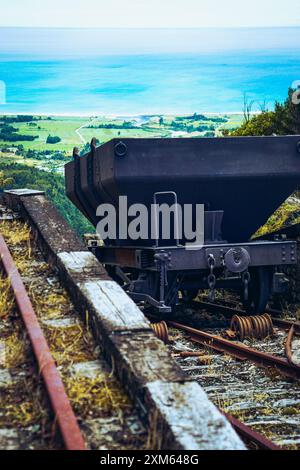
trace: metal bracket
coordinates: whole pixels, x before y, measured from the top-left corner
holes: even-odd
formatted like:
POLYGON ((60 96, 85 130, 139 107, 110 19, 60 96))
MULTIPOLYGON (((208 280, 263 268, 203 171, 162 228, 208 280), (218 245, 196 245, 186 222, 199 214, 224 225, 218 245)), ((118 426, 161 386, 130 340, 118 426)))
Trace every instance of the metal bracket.
POLYGON ((168 306, 165 305, 164 302, 158 301, 149 295, 147 294, 131 292, 129 290, 128 294, 133 300, 137 302, 140 301, 144 301, 148 303, 157 309, 159 313, 170 313, 172 312, 172 308, 168 306))

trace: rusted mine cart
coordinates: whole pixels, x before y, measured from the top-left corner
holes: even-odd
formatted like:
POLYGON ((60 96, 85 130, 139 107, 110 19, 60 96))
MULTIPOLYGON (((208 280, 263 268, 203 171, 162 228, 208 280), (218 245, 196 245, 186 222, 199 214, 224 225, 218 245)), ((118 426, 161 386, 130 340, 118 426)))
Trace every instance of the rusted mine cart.
POLYGON ((149 303, 163 313, 171 312, 178 300, 179 291, 185 300, 193 299, 200 289, 209 289, 212 300, 216 288, 234 289, 239 293, 247 310, 256 313, 264 312, 270 294, 283 292, 287 287, 287 281, 279 266, 296 264, 296 243, 281 237, 277 239, 256 240, 251 237, 298 186, 300 181, 300 136, 278 137, 213 138, 193 139, 133 139, 113 140, 97 148, 93 139, 90 152, 80 158, 74 149, 74 160, 65 166, 67 196, 96 227, 100 219, 97 215, 97 208, 102 204, 112 204, 116 210, 117 226, 122 232, 105 240, 104 245, 93 248, 99 260, 105 264, 111 276, 121 283, 134 300, 149 303), (124 219, 129 226, 134 217, 125 218, 125 208, 120 206, 120 196, 127 196, 126 204, 130 207, 134 204, 143 204, 149 210, 146 226, 155 224, 150 237, 134 239, 124 235, 124 219), (196 222, 196 205, 204 204, 204 244, 190 250, 187 238, 179 229, 181 222, 178 207, 183 208, 191 204, 194 226, 196 222), (163 203, 173 207, 171 237, 167 240, 161 228, 160 209, 163 203))

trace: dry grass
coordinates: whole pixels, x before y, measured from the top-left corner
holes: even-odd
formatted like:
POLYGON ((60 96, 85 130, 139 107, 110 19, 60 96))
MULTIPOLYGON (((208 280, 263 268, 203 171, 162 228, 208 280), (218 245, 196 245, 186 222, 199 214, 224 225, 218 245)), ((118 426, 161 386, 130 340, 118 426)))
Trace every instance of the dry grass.
POLYGON ((34 308, 36 312, 38 317, 50 319, 57 319, 62 318, 68 314, 73 311, 73 307, 65 291, 61 290, 61 292, 54 292, 50 289, 45 288, 44 283, 40 278, 31 282, 28 286, 28 292, 32 302, 34 308))
POLYGON ((49 412, 44 400, 45 394, 41 383, 32 376, 22 379, 18 378, 17 382, 14 382, 12 386, 8 387, 0 393, 0 407, 1 411, 0 418, 0 426, 15 426, 19 429, 35 424, 39 424, 43 427, 48 423, 51 428, 51 421, 49 421, 49 412))
POLYGON ((47 340, 50 346, 51 352, 55 360, 58 365, 71 365, 75 363, 86 362, 96 359, 92 346, 92 339, 88 334, 84 332, 80 324, 73 324, 66 327, 52 327, 47 325, 44 330, 47 340))
MULTIPOLYGON (((132 405, 117 381, 109 374, 105 372, 96 374, 91 377, 76 372, 72 369, 72 365, 97 359, 94 341, 90 332, 79 320, 67 293, 55 278, 51 269, 44 261, 31 240, 30 228, 19 221, 0 223, 0 230, 9 246, 15 262, 24 280, 28 294, 37 315, 41 320, 41 325, 54 359, 59 367, 66 390, 74 410, 80 419, 101 417, 113 415, 121 419, 131 413, 132 405), (64 319, 71 320, 64 323, 64 319)), ((5 408, 5 419, 8 423, 20 426, 27 426, 38 422, 44 419, 44 412, 41 406, 40 388, 33 391, 32 396, 26 392, 22 393, 18 390, 5 398, 0 393, 0 408, 5 408)), ((6 349, 8 353, 6 359, 8 367, 20 366, 28 361, 26 343, 17 331, 6 339, 6 349)), ((35 380, 34 376, 28 380, 33 384, 35 380)), ((5 289, 9 291, 9 285, 5 289)))
POLYGON ((13 221, 0 221, 0 232, 5 239, 8 244, 14 246, 19 245, 25 243, 30 251, 31 247, 31 231, 28 225, 15 220, 13 221))
POLYGON ((23 326, 22 322, 18 319, 15 318, 16 310, 15 302, 12 293, 9 279, 0 274, 0 318, 3 323, 4 319, 7 323, 6 333, 2 332, 1 343, 3 351, 1 363, 5 368, 15 368, 23 364, 26 360, 29 348, 29 344, 24 335, 23 326), (13 320, 13 323, 9 320, 13 320))
POLYGON ((231 415, 240 421, 243 422, 245 421, 245 411, 236 407, 233 411, 231 408, 235 403, 236 402, 232 399, 228 398, 224 398, 218 397, 215 403, 222 411, 231 415))
POLYGON ((131 404, 127 396, 120 387, 118 383, 112 377, 104 373, 92 378, 82 376, 78 374, 72 374, 68 376, 64 376, 64 383, 73 407, 76 412, 80 414, 81 417, 87 417, 92 415, 92 417, 103 416, 103 414, 113 414, 118 413, 122 410, 127 409, 131 409, 131 404))
POLYGON ((202 355, 197 357, 197 360, 200 364, 207 365, 207 366, 212 364, 213 360, 213 356, 209 355, 202 355))
POLYGON ((13 254, 14 261, 17 267, 23 275, 30 266, 32 261, 31 231, 28 225, 21 223, 18 221, 0 221, 0 232, 4 238, 9 247, 13 254))
POLYGON ((0 419, 0 423, 4 426, 9 426, 14 425, 18 427, 18 428, 22 427, 26 428, 28 426, 39 423, 41 419, 45 417, 45 414, 40 405, 39 400, 29 399, 25 400, 20 403, 16 403, 13 396, 11 400, 11 403, 8 404, 7 396, 3 399, 0 394, 0 406, 4 412, 0 419))
POLYGON ((0 273, 0 319, 3 319, 7 317, 12 312, 14 305, 14 301, 12 291, 11 293, 10 281, 6 278, 0 273))
POLYGON ((2 341, 4 348, 4 359, 3 363, 4 367, 9 369, 16 368, 23 365, 28 359, 29 350, 29 344, 25 339, 21 339, 19 333, 15 332, 9 336, 2 341))

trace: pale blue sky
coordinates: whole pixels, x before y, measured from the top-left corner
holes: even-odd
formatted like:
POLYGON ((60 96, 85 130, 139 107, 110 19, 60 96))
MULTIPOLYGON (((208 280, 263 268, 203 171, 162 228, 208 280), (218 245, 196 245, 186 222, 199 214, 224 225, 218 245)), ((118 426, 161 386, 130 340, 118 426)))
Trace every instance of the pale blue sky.
POLYGON ((231 27, 300 26, 300 0, 251 0, 247 1, 239 0, 0 0, 0 26, 22 26, 77 27, 129 27, 138 28, 165 27, 169 28, 176 27, 190 28, 205 27, 231 27))

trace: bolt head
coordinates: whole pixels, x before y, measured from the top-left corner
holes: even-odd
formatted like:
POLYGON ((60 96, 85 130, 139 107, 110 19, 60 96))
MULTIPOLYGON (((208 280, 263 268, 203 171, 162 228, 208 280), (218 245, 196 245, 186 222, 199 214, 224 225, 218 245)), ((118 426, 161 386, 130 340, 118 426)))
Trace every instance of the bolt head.
POLYGON ((117 143, 114 148, 115 154, 116 156, 121 157, 125 157, 127 153, 127 145, 121 141, 117 143))

